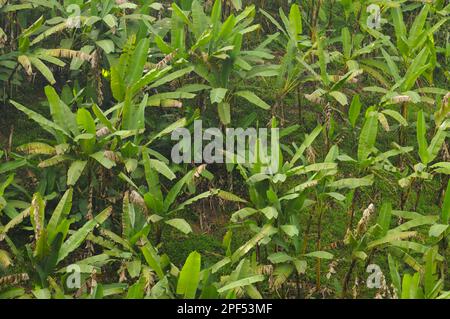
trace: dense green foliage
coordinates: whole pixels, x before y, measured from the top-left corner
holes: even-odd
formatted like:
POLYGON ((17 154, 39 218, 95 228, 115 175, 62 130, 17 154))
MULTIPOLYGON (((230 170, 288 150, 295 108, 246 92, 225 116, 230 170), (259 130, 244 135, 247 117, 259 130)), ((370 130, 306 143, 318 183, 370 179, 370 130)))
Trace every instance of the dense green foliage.
POLYGON ((448 272, 450 223, 449 74, 450 55, 449 28, 450 4, 446 0, 420 1, 394 0, 300 0, 296 1, 196 0, 157 1, 95 0, 0 0, 0 298, 446 298, 450 298, 448 272), (180 127, 193 131, 195 120, 203 120, 203 127, 280 128, 281 143, 276 148, 282 155, 275 174, 268 174, 263 157, 254 163, 204 164, 176 164, 170 159, 172 146, 171 134, 180 127))

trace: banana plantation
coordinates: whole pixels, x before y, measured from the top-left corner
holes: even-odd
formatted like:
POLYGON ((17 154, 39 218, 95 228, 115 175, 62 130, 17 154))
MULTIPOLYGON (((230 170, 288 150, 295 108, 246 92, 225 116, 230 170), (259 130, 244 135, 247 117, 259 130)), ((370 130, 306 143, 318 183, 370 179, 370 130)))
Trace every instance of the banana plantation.
POLYGON ((446 0, 155 0, 0 0, 0 299, 450 299, 449 249, 450 229, 450 3, 446 0))

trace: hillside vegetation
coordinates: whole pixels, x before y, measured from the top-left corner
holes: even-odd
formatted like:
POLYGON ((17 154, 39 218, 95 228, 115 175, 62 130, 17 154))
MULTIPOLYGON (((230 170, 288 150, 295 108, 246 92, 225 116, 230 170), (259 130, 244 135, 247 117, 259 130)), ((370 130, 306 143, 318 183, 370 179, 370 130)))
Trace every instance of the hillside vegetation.
POLYGON ((149 299, 330 298, 450 298, 450 281, 448 275, 450 222, 449 79, 450 50, 449 33, 450 5, 448 1, 366 0, 300 0, 296 1, 198 0, 155 1, 100 0, 0 0, 0 298, 112 298, 149 299), (213 138, 238 128, 246 133, 268 128, 268 150, 262 137, 243 140, 244 151, 259 155, 243 161, 234 147, 215 154, 227 161, 211 161, 197 156, 211 147, 213 138), (192 136, 192 143, 179 142, 182 133, 192 136), (185 157, 174 159, 182 150, 185 157))

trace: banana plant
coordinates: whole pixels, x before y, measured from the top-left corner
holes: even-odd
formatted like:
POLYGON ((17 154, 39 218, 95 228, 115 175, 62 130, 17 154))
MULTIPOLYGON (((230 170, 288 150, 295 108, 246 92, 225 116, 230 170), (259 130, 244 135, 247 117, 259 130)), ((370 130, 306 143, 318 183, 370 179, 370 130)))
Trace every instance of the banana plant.
MULTIPOLYGON (((176 293, 175 288, 176 279, 180 274, 180 270, 174 265, 170 261, 167 255, 159 255, 158 250, 151 245, 148 241, 143 238, 142 237, 143 243, 140 249, 146 263, 146 264, 136 261, 131 262, 127 267, 130 275, 136 277, 137 281, 132 285, 130 285, 125 298, 130 299, 140 299, 144 298, 155 299, 161 298, 170 299, 176 298, 176 293), (158 277, 158 281, 154 284, 154 277, 158 277), (130 267, 131 263, 135 266, 130 267)), ((189 271, 196 265, 191 265, 191 257, 194 253, 193 251, 186 261, 187 268, 190 267, 189 271)), ((187 273, 193 276, 187 280, 194 280, 189 283, 194 283, 196 279, 195 277, 195 273, 187 273)))
POLYGON ((72 112, 69 106, 62 101, 53 87, 47 85, 45 89, 52 119, 50 120, 17 102, 10 101, 16 108, 26 114, 42 128, 54 137, 50 142, 32 142, 18 147, 19 151, 32 157, 41 156, 48 157, 38 163, 38 167, 42 169, 68 163, 66 185, 71 186, 76 184, 86 167, 94 169, 96 165, 109 169, 113 168, 120 157, 120 150, 115 150, 114 146, 110 147, 110 140, 119 135, 121 139, 134 134, 129 132, 115 133, 117 132, 98 106, 92 104, 92 109, 97 116, 97 121, 106 127, 97 129, 97 125, 90 111, 85 108, 78 109, 76 113, 72 112))
POLYGON ((199 177, 198 168, 191 170, 175 183, 164 196, 162 185, 160 183, 160 175, 172 181, 177 177, 165 163, 149 157, 149 151, 143 151, 143 163, 145 174, 145 179, 147 183, 147 188, 138 188, 130 179, 130 184, 134 189, 139 200, 141 207, 147 215, 148 220, 155 224, 156 228, 156 242, 158 245, 161 241, 163 232, 163 226, 162 222, 175 228, 187 235, 192 232, 191 226, 184 219, 176 218, 175 214, 198 201, 219 194, 219 190, 213 189, 197 195, 188 199, 181 203, 177 203, 176 199, 185 188, 187 186, 192 189, 194 181, 199 177))
MULTIPOLYGON (((70 109, 60 98, 54 89, 49 86, 45 89, 49 103, 52 121, 16 102, 10 102, 40 125, 44 130, 53 135, 53 140, 32 142, 18 147, 18 151, 26 154, 30 164, 38 159, 37 167, 40 169, 60 171, 62 167, 65 179, 60 182, 60 188, 77 185, 84 187, 89 195, 89 203, 94 203, 96 193, 102 193, 102 184, 107 183, 106 172, 114 170, 116 166, 123 167, 124 172, 131 173, 137 168, 140 151, 139 140, 136 140, 136 135, 146 129, 142 124, 144 116, 138 117, 133 116, 135 120, 131 125, 134 130, 121 130, 121 121, 114 121, 115 117, 108 119, 109 113, 104 113, 97 105, 92 104, 90 110, 86 108, 79 108, 75 114, 70 109), (128 140, 135 136, 135 141, 128 140), (95 116, 91 114, 91 109, 95 116)), ((183 124, 186 121, 182 119, 170 127, 155 135, 152 140, 162 137, 183 124)), ((92 204, 86 213, 88 217, 92 212, 92 204)), ((161 161, 154 159, 160 166, 166 166, 161 161)), ((126 176, 126 173, 118 171, 119 176, 126 176)))
POLYGON ((445 15, 431 27, 427 27, 427 19, 432 6, 427 4, 422 7, 408 31, 404 21, 401 6, 390 8, 392 23, 396 31, 396 40, 395 44, 387 37, 378 31, 370 28, 364 29, 386 47, 380 49, 385 63, 371 59, 366 59, 366 71, 379 81, 383 87, 366 87, 364 91, 383 93, 381 101, 382 105, 402 105, 402 115, 408 120, 407 114, 408 104, 424 102, 431 105, 435 101, 426 94, 446 95, 446 91, 433 86, 433 71, 438 65, 434 40, 434 34, 449 20, 445 15), (424 77, 429 85, 415 85, 424 77), (383 74, 387 74, 390 78, 385 78, 383 74))
MULTIPOLYGON (((450 233, 450 228, 449 224, 450 220, 450 181, 449 181, 446 188, 444 199, 442 204, 441 209, 440 219, 434 224, 430 228, 428 234, 430 241, 431 245, 435 245, 438 246, 438 253, 445 256, 448 245, 450 233)), ((445 272, 446 263, 442 263, 440 267, 441 271, 445 272)))
POLYGON ((196 73, 201 80, 200 84, 183 86, 179 91, 184 92, 194 92, 205 91, 209 93, 209 104, 217 106, 217 113, 221 122, 226 125, 231 122, 231 105, 234 98, 244 99, 258 107, 268 110, 270 106, 250 90, 239 90, 235 84, 261 76, 275 76, 273 70, 277 66, 265 65, 265 61, 274 58, 266 47, 266 43, 253 50, 244 50, 244 37, 260 28, 258 24, 252 24, 256 11, 254 5, 245 8, 237 15, 231 14, 223 22, 221 18, 222 6, 222 1, 215 0, 210 16, 206 15, 199 1, 193 0, 190 11, 184 11, 173 2, 170 35, 171 43, 165 42, 166 33, 154 33, 154 40, 160 51, 164 54, 169 54, 176 51, 179 57, 187 60, 188 67, 196 73))
POLYGON ((350 68, 345 67, 345 73, 340 71, 340 74, 330 74, 328 70, 332 68, 329 65, 339 61, 339 52, 331 52, 327 50, 328 41, 324 36, 320 36, 313 45, 313 55, 315 62, 300 61, 305 67, 308 75, 305 81, 315 83, 314 88, 317 88, 312 92, 304 95, 305 98, 314 105, 318 107, 318 112, 323 114, 323 121, 325 128, 324 132, 326 139, 327 148, 329 148, 333 140, 337 139, 335 114, 343 112, 341 110, 349 105, 349 95, 353 95, 350 90, 351 86, 358 82, 358 78, 363 72, 359 65, 355 65, 350 68))
POLYGON ((98 284, 95 288, 90 290, 82 286, 83 293, 82 298, 90 298, 101 299, 108 296, 121 296, 128 299, 157 298, 175 298, 169 279, 172 281, 173 276, 179 272, 166 254, 160 254, 157 247, 153 246, 148 238, 151 227, 151 222, 143 208, 143 201, 135 191, 125 193, 123 201, 123 210, 121 216, 121 231, 119 236, 114 229, 102 228, 97 234, 89 233, 86 239, 92 243, 103 248, 101 255, 89 257, 76 263, 84 274, 91 275, 95 269, 98 274, 103 267, 109 264, 119 265, 117 270, 118 276, 118 284, 98 284))
MULTIPOLYGON (((162 186, 160 183, 159 174, 170 180, 174 180, 176 176, 166 164, 155 159, 150 158, 146 151, 143 161, 148 188, 138 187, 130 178, 124 177, 133 190, 125 192, 123 197, 122 228, 121 236, 116 235, 112 230, 103 230, 101 236, 121 247, 114 250, 133 254, 136 258, 138 253, 137 248, 141 247, 141 241, 147 242, 151 229, 155 226, 156 245, 160 244, 162 233, 162 222, 176 229, 184 234, 188 234, 192 232, 191 226, 184 219, 178 218, 170 218, 172 215, 197 201, 218 193, 216 190, 209 191, 191 198, 180 204, 175 203, 175 199, 183 190, 185 186, 192 183, 197 170, 192 170, 177 182, 168 192, 165 198, 163 197, 162 186)), ((94 240, 100 243, 103 240, 94 240)))
MULTIPOLYGON (((94 63, 94 56, 86 52, 64 48, 48 49, 41 48, 36 45, 53 33, 61 31, 62 27, 67 28, 70 20, 65 20, 60 24, 54 26, 38 35, 34 39, 30 39, 44 27, 45 19, 43 15, 23 30, 18 38, 18 50, 10 52, 9 55, 17 59, 17 64, 14 70, 15 72, 20 64, 28 78, 32 78, 34 74, 33 68, 37 70, 52 85, 57 82, 51 68, 45 64, 50 63, 57 67, 63 67, 67 64, 60 59, 61 58, 94 63)), ((14 74, 10 74, 11 78, 14 74)))
POLYGON ((215 265, 209 268, 202 268, 202 258, 201 254, 195 251, 190 253, 181 269, 172 264, 166 255, 160 256, 155 248, 148 242, 140 248, 150 271, 158 277, 158 282, 151 287, 145 284, 146 280, 146 276, 143 271, 135 285, 129 287, 126 298, 169 298, 173 299, 177 298, 190 299, 215 299, 219 297, 230 298, 234 298, 236 294, 241 295, 243 289, 247 292, 249 297, 261 298, 261 296, 253 285, 254 283, 262 281, 264 277, 260 275, 250 276, 255 274, 254 269, 246 259, 244 266, 244 259, 238 266, 229 276, 223 277, 219 283, 216 279, 217 271, 221 268, 220 265, 215 265))
POLYGON ((434 164, 448 136, 448 129, 450 121, 446 120, 436 129, 435 134, 429 145, 427 139, 427 124, 424 113, 421 109, 417 115, 417 120, 416 131, 418 147, 417 151, 420 162, 414 165, 414 172, 399 180, 400 186, 404 188, 409 187, 415 179, 422 180, 431 180, 435 174, 449 174, 447 162, 438 162, 434 164))
POLYGON ((29 275, 38 287, 45 288, 49 285, 48 280, 49 276, 53 276, 57 266, 60 264, 83 243, 89 233, 93 231, 95 227, 103 223, 110 215, 112 211, 111 207, 104 210, 76 231, 71 231, 70 227, 76 220, 69 217, 72 206, 72 198, 73 190, 69 189, 62 197, 48 221, 46 220, 45 213, 46 203, 40 194, 36 193, 33 197, 30 207, 25 210, 19 215, 3 227, 1 235, 3 241, 9 231, 21 223, 29 216, 32 227, 34 240, 34 245, 28 244, 26 246, 27 255, 31 263, 32 269, 29 269, 29 275))
POLYGON ((201 256, 198 252, 194 251, 188 256, 184 265, 179 274, 177 284, 176 292, 178 295, 182 295, 184 299, 195 299, 201 276, 201 256))
POLYGON ((20 65, 28 77, 32 78, 35 73, 33 69, 38 70, 51 85, 56 83, 54 73, 45 63, 50 63, 62 68, 67 64, 60 59, 71 59, 70 70, 75 71, 79 70, 84 61, 90 63, 90 69, 96 81, 97 85, 93 87, 97 92, 96 100, 101 105, 103 100, 102 81, 101 73, 102 67, 108 68, 102 61, 111 58, 115 51, 123 47, 127 40, 128 35, 127 30, 137 30, 140 24, 148 25, 154 20, 144 8, 140 8, 135 4, 127 2, 117 3, 113 0, 106 1, 72 1, 61 4, 55 1, 46 3, 17 5, 8 5, 1 9, 7 13, 26 11, 32 9, 39 10, 43 15, 22 31, 18 39, 18 51, 12 51, 2 58, 4 67, 10 68, 9 61, 16 59, 16 65, 8 76, 10 80, 20 65), (46 49, 42 48, 42 43, 54 38, 58 39, 62 38, 60 48, 46 49), (72 33, 72 38, 59 36, 62 32, 72 33), (52 12, 52 18, 46 20, 47 12, 52 12), (128 14, 131 9, 132 13, 128 14))
MULTIPOLYGON (((223 263, 237 263, 249 252, 255 249, 260 264, 267 260, 275 267, 274 273, 276 286, 282 286, 295 272, 299 276, 305 274, 309 258, 318 259, 332 259, 334 255, 321 250, 320 237, 315 251, 307 252, 308 233, 300 237, 301 226, 300 221, 301 215, 311 210, 314 205, 320 206, 327 199, 345 197, 331 191, 335 186, 329 181, 337 172, 337 166, 334 148, 327 156, 323 163, 309 163, 305 158, 304 154, 318 136, 323 128, 319 126, 311 134, 307 135, 301 146, 294 150, 291 161, 284 163, 282 158, 276 164, 277 169, 273 172, 267 172, 267 164, 268 160, 260 148, 259 141, 255 145, 256 163, 238 164, 238 168, 248 187, 249 201, 235 196, 231 200, 242 203, 245 207, 232 214, 231 222, 237 226, 249 228, 255 235, 232 254, 224 259, 223 263), (262 255, 262 246, 267 247, 267 256, 262 255), (305 161, 301 164, 297 164, 300 160, 305 161)), ((318 216, 319 225, 326 208, 321 206, 318 216)), ((272 153, 277 151, 272 149, 272 153)))
POLYGON ((146 38, 140 40, 136 43, 136 37, 130 37, 125 48, 118 61, 111 66, 111 89, 113 96, 119 103, 113 115, 113 121, 121 121, 121 130, 138 130, 144 128, 145 124, 144 117, 145 110, 148 106, 165 107, 175 107, 179 108, 183 104, 178 100, 185 99, 191 99, 195 97, 195 94, 181 91, 151 94, 142 95, 149 90, 153 90, 192 72, 192 68, 185 68, 174 72, 168 73, 174 68, 167 64, 172 60, 173 56, 169 56, 156 64, 148 63, 148 56, 150 44, 150 40, 146 38))
MULTIPOLYGON (((427 215, 422 215, 418 213, 392 210, 392 203, 386 202, 381 206, 375 225, 368 227, 374 217, 376 209, 372 203, 363 213, 363 214, 355 229, 348 232, 344 241, 352 250, 350 266, 344 278, 343 287, 343 294, 346 294, 351 275, 358 263, 363 262, 367 265, 368 261, 374 258, 374 254, 383 251, 388 252, 398 259, 400 259, 417 272, 422 272, 424 268, 418 259, 423 257, 425 253, 430 247, 426 244, 419 243, 413 240, 419 233, 420 227, 433 225, 439 220, 439 216, 427 215), (408 221, 396 227, 391 228, 393 215, 408 221)), ((443 256, 438 254, 436 258, 442 262, 443 256)))
MULTIPOLYGON (((279 12, 283 23, 283 26, 269 13, 262 9, 260 11, 271 23, 277 27, 278 32, 270 36, 266 42, 273 41, 280 45, 285 52, 280 64, 279 68, 274 70, 277 75, 276 87, 277 89, 276 100, 277 102, 273 109, 273 113, 278 109, 280 101, 292 91, 299 89, 305 75, 306 69, 301 61, 305 61, 311 52, 311 42, 307 37, 303 35, 303 27, 301 11, 297 4, 292 4, 290 10, 288 18, 281 7, 279 12), (280 33, 282 38, 280 41, 280 33)), ((284 110, 282 104, 280 109, 284 110)))
POLYGON ((60 67, 64 67, 65 63, 56 57, 50 55, 44 50, 32 48, 32 42, 29 38, 42 26, 44 19, 42 16, 32 24, 32 25, 22 32, 18 40, 19 42, 19 49, 17 53, 17 63, 20 64, 26 74, 30 79, 33 75, 33 67, 41 73, 49 83, 53 85, 56 81, 52 71, 50 69, 43 61, 48 62, 60 67))
POLYGON ((391 278, 398 297, 401 299, 450 299, 450 294, 448 291, 444 291, 444 283, 445 281, 443 275, 438 273, 437 247, 432 247, 427 250, 424 257, 425 264, 423 268, 423 272, 416 272, 413 274, 404 274, 401 278, 399 271, 398 263, 396 261, 390 254, 389 256, 389 265, 391 278))
MULTIPOLYGON (((263 298, 254 285, 254 284, 263 280, 264 276, 255 273, 255 269, 248 260, 243 260, 230 275, 222 277, 220 282, 216 281, 216 273, 220 268, 215 265, 210 268, 202 268, 201 256, 198 252, 194 251, 190 253, 181 269, 170 263, 167 256, 159 256, 156 250, 148 243, 141 249, 150 270, 156 273, 160 280, 152 287, 146 286, 146 281, 144 271, 136 283, 129 287, 126 298, 140 299, 143 298, 169 298, 173 299, 177 298, 190 299, 215 299, 219 297, 228 298, 235 298, 244 294, 257 299, 263 298)), ((146 268, 140 266, 134 268, 146 268)))

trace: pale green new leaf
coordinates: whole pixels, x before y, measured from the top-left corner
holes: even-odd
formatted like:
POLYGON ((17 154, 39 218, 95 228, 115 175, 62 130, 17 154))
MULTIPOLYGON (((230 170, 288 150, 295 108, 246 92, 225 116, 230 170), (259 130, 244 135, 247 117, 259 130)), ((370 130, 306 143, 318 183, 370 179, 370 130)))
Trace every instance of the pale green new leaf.
POLYGON ((373 148, 374 148, 378 132, 378 116, 374 115, 369 115, 371 116, 367 117, 364 125, 360 134, 358 148, 358 160, 361 162, 367 159, 372 152, 373 148))
POLYGON ((185 219, 176 218, 166 221, 165 223, 177 229, 183 233, 186 234, 188 234, 192 232, 192 229, 185 219))
POLYGON ((198 252, 194 251, 188 257, 179 275, 176 292, 177 294, 182 295, 187 299, 195 299, 196 293, 200 279, 201 261, 201 256, 198 252))

